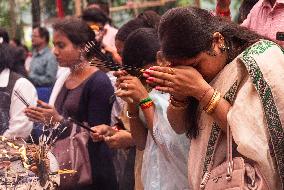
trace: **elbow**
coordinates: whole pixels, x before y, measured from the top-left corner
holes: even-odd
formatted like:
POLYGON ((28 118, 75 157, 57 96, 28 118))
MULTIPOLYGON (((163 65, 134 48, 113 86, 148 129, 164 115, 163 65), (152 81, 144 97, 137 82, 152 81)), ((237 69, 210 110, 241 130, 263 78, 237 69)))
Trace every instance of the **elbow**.
POLYGON ((135 140, 134 138, 134 143, 136 147, 136 149, 140 150, 138 151, 143 151, 145 148, 146 144, 146 140, 142 139, 144 140, 140 139, 142 140, 135 140))
POLYGON ((144 145, 140 145, 136 144, 136 149, 140 150, 138 151, 143 151, 145 148, 145 143, 144 145))

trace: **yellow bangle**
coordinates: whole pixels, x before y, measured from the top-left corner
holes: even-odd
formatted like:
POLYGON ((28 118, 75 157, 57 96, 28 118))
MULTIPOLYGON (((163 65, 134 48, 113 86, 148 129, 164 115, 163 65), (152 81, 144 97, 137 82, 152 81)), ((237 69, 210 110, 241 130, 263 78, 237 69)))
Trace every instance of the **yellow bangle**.
POLYGON ((209 114, 211 114, 216 108, 221 99, 221 93, 216 90, 215 90, 209 102, 205 108, 204 109, 205 112, 209 114))

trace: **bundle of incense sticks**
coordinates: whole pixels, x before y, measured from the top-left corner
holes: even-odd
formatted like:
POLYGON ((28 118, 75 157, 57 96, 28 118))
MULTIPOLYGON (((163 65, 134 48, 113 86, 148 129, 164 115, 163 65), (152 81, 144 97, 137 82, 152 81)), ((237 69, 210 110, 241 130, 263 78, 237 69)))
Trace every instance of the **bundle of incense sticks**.
POLYGON ((26 99, 24 97, 19 91, 15 90, 14 93, 17 98, 24 104, 27 106, 25 107, 29 107, 30 105, 26 99))
POLYGON ((92 67, 93 66, 103 67, 108 69, 116 71, 119 70, 133 71, 143 73, 144 71, 144 69, 143 68, 127 65, 119 65, 115 63, 115 62, 102 52, 100 46, 95 41, 91 41, 86 44, 84 49, 83 50, 83 51, 88 52, 95 52, 96 54, 96 56, 90 59, 89 63, 92 67))

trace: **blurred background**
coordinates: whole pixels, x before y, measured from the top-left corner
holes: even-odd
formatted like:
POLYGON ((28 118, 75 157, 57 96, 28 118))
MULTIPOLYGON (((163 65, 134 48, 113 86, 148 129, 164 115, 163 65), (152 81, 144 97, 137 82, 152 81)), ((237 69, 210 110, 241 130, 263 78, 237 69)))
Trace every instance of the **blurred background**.
MULTIPOLYGON (((39 25, 47 27, 51 32, 51 25, 55 18, 67 16, 79 16, 84 8, 91 3, 101 4, 112 19, 112 25, 118 28, 119 27, 133 17, 146 9, 150 9, 162 14, 167 10, 174 7, 191 5, 196 6, 210 10, 214 10, 216 4, 216 0, 143 0, 0 0, 0 27, 3 27, 7 29, 11 38, 21 39, 22 43, 26 44, 30 49, 31 45, 31 41, 32 25, 39 25)), ((241 3, 241 0, 232 0, 231 7, 233 19, 237 17, 236 13, 241 3)))

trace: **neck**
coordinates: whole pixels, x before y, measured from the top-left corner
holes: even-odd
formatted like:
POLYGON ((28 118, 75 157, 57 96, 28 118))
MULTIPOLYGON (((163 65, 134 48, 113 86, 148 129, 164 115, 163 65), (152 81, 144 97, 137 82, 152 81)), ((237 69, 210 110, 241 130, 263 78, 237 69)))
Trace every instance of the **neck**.
POLYGON ((38 52, 45 48, 46 47, 48 46, 45 44, 41 44, 43 45, 40 45, 36 47, 35 48, 37 52, 38 52))
POLYGON ((88 66, 89 66, 87 62, 84 61, 79 63, 74 65, 75 66, 70 67, 71 73, 73 75, 78 75, 76 76, 83 74, 87 69, 88 71, 88 66))

